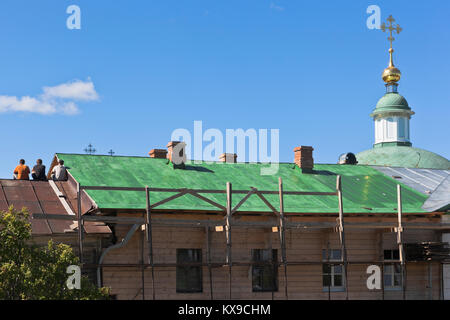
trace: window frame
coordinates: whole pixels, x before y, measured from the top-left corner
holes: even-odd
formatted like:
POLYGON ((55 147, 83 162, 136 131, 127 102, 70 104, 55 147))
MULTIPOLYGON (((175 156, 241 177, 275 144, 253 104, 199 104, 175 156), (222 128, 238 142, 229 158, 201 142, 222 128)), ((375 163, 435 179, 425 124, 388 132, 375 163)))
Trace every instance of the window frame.
POLYGON ((323 292, 344 292, 346 289, 345 284, 345 280, 344 265, 342 261, 342 249, 333 249, 322 249, 322 258, 323 262, 322 267, 322 282, 323 292), (341 276, 342 285, 338 286, 334 284, 335 280, 335 276, 340 276, 341 276), (330 285, 325 285, 324 276, 330 277, 330 285), (325 273, 324 267, 328 265, 330 266, 330 273, 325 273), (335 267, 341 266, 341 272, 335 272, 335 267), (334 253, 339 252, 339 256, 334 258, 334 253))
POLYGON ((265 260, 264 258, 256 260, 255 255, 256 252, 266 252, 271 251, 271 258, 273 265, 251 265, 252 287, 252 292, 278 292, 279 288, 278 273, 278 249, 251 249, 251 256, 252 262, 258 262, 271 261, 269 260, 265 260), (273 268, 273 270, 269 270, 269 276, 271 272, 272 274, 273 281, 271 281, 272 285, 271 287, 264 287, 264 280, 259 280, 257 285, 255 282, 255 277, 264 277, 265 272, 267 272, 267 268, 273 268), (260 284, 260 288, 256 288, 258 284, 260 284), (256 275, 257 271, 259 274, 256 275))
MULTIPOLYGON (((180 261, 180 255, 182 251, 189 251, 196 252, 195 254, 197 258, 195 262, 193 258, 193 260, 187 262, 198 263, 202 263, 203 258, 202 253, 202 249, 196 248, 176 248, 176 260, 177 264, 176 269, 176 293, 203 293, 203 269, 201 265, 197 266, 184 266, 178 265, 186 261, 180 261), (180 288, 183 286, 179 282, 181 277, 181 273, 185 275, 193 271, 198 273, 196 276, 199 283, 197 283, 198 286, 190 288, 188 287, 188 283, 185 284, 186 288, 180 288)), ((191 255, 194 256, 194 254, 189 254, 188 252, 187 256, 191 255)), ((187 276, 188 278, 191 276, 187 276)))
POLYGON ((397 249, 383 249, 383 286, 384 290, 389 291, 399 291, 403 289, 401 266, 401 263, 395 261, 399 261, 399 250, 397 249), (400 284, 396 286, 395 283, 395 275, 399 276, 400 284), (392 285, 387 285, 385 279, 386 281, 386 276, 389 276, 392 285), (392 271, 386 272, 386 266, 392 266, 392 271), (397 265, 400 271, 398 272, 395 271, 397 265), (389 258, 386 258, 386 253, 389 252, 389 258), (396 255, 394 255, 395 251, 396 255), (398 258, 394 257, 397 256, 398 258))

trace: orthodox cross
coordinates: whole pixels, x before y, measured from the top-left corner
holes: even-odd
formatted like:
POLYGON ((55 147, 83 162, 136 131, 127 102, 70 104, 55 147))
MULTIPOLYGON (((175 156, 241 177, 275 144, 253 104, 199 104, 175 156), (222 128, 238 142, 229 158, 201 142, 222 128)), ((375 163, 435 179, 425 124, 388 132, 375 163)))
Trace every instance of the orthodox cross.
POLYGON ((96 151, 95 147, 94 149, 92 145, 93 144, 89 144, 87 148, 84 149, 84 150, 86 153, 91 155, 95 153, 96 151))
POLYGON ((388 40, 390 43, 390 48, 392 48, 392 42, 396 39, 393 37, 393 33, 395 33, 400 34, 400 33, 403 29, 397 24, 394 25, 393 22, 395 22, 395 19, 394 19, 391 14, 387 19, 390 25, 386 26, 386 23, 383 22, 382 26, 381 24, 381 30, 384 32, 386 32, 386 30, 389 30, 389 34, 388 40))
POLYGON ((111 156, 113 156, 115 153, 112 149, 107 153, 111 156))

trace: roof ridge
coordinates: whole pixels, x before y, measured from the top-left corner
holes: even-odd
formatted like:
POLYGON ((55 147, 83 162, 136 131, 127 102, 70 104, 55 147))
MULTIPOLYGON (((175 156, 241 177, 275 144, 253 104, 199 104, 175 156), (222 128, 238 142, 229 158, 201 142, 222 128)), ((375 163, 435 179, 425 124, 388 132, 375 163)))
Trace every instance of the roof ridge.
MULTIPOLYGON (((84 157, 97 157, 120 158, 134 158, 154 160, 162 161, 168 159, 156 158, 152 158, 147 156, 127 155, 115 155, 113 156, 105 154, 98 154, 94 155, 77 153, 55 153, 55 155, 83 156, 84 157)), ((256 165, 273 164, 294 165, 296 162, 285 162, 287 161, 279 162, 261 162, 245 162, 227 163, 228 165, 243 164, 258 164, 256 165)), ((220 164, 225 163, 219 160, 206 160, 188 159, 187 162, 201 161, 202 162, 197 164, 201 164, 205 163, 207 164, 218 163, 220 164)), ((325 165, 342 166, 341 164, 335 163, 314 163, 314 165, 325 165)), ((360 165, 358 164, 359 167, 370 167, 371 165, 362 164, 360 165)))

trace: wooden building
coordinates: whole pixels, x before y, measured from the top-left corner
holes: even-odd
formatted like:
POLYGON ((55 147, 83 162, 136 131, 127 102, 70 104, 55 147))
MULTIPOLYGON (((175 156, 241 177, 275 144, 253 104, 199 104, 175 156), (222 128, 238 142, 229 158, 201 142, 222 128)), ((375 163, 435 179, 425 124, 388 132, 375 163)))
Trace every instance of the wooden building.
MULTIPOLYGON (((171 161, 174 142, 170 142, 167 150, 152 150, 149 157, 132 157, 55 154, 54 164, 61 158, 70 169, 69 180, 66 184, 71 186, 71 198, 80 200, 76 213, 77 221, 86 228, 77 228, 84 269, 97 270, 98 285, 111 287, 112 294, 119 299, 443 299, 445 290, 443 272, 448 254, 448 243, 441 241, 450 228, 444 217, 448 209, 429 212, 421 208, 429 196, 370 166, 314 164, 311 147, 295 148, 295 163, 280 163, 277 175, 260 175, 263 163, 237 163, 235 155, 221 157, 221 161, 212 163, 185 161, 176 165, 171 161), (107 223, 113 236, 105 234, 102 248, 97 251, 98 259, 95 263, 83 256, 88 222, 107 223), (380 289, 368 289, 368 266, 379 266, 382 280, 380 289)), ((55 214, 52 219, 68 219, 55 214)))

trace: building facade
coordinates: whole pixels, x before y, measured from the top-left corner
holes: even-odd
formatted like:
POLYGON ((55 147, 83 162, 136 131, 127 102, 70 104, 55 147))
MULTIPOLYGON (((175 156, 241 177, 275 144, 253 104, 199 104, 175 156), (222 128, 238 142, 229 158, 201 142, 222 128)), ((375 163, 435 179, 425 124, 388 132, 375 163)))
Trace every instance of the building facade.
POLYGON ((262 164, 236 163, 236 157, 222 157, 220 162, 195 164, 189 160, 175 166, 168 158, 167 152, 150 152, 151 157, 121 157, 63 154, 56 154, 54 162, 62 158, 71 169, 68 183, 79 186, 86 202, 84 216, 108 219, 113 241, 103 247, 97 263, 86 262, 85 267, 96 268, 98 285, 109 286, 116 299, 443 299, 445 291, 443 273, 445 260, 439 253, 447 254, 448 246, 441 239, 450 227, 443 219, 448 209, 428 211, 421 208, 429 196, 401 182, 393 176, 369 166, 359 165, 332 165, 314 164, 311 147, 295 148, 295 163, 281 163, 277 177, 259 175, 262 164), (381 288, 369 289, 367 282, 371 265, 380 267, 381 288), (399 228, 398 185, 400 185, 401 223, 399 228))

